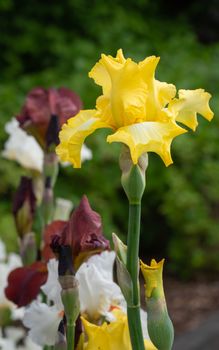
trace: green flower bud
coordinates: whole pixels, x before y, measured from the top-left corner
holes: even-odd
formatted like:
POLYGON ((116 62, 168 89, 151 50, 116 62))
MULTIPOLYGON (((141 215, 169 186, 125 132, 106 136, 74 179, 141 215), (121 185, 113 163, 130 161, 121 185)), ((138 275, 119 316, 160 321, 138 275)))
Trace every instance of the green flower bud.
POLYGON ((65 315, 67 319, 67 323, 71 324, 75 324, 75 323, 80 312, 80 304, 79 299, 78 282, 74 275, 62 275, 64 276, 59 276, 59 281, 62 287, 61 296, 64 307, 65 315))
POLYGON ((116 260, 116 270, 118 283, 120 287, 128 306, 133 306, 133 285, 131 277, 126 267, 127 257, 127 247, 118 237, 114 232, 112 235, 114 246, 115 251, 117 255, 116 260))
POLYGON ((20 246, 20 254, 22 258, 22 261, 24 265, 30 265, 37 260, 37 249, 35 235, 33 232, 30 232, 25 235, 21 241, 20 246))
POLYGON ((114 249, 119 259, 126 265, 127 261, 127 247, 119 238, 115 233, 112 233, 113 245, 114 243, 114 249))
POLYGON ((131 158, 130 152, 128 147, 124 146, 121 153, 119 162, 122 173, 121 180, 122 185, 127 196, 130 204, 135 204, 139 203, 141 199, 144 192, 145 186, 145 172, 147 168, 148 164, 148 157, 147 153, 143 154, 138 160, 138 164, 134 165, 131 158))

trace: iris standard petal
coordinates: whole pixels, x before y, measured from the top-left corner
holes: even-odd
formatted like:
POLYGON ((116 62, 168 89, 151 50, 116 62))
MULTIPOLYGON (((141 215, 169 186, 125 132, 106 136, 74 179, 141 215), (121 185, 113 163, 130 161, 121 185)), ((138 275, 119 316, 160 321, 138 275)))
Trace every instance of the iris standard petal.
MULTIPOLYGON (((147 86, 144 80, 142 79, 138 65, 130 59, 125 60, 123 64, 119 63, 108 56, 103 55, 101 62, 105 67, 111 80, 111 86, 110 93, 106 94, 98 98, 97 104, 97 108, 104 120, 110 118, 112 126, 116 128, 145 120, 145 113, 147 94, 147 86)), ((105 90, 103 86, 103 92, 105 90)))
POLYGON ((107 142, 121 142, 127 145, 130 149, 131 156, 134 164, 137 164, 139 158, 143 153, 148 152, 155 152, 161 157, 165 164, 167 166, 171 164, 172 160, 170 152, 170 148, 173 138, 177 136, 186 132, 186 130, 180 127, 173 122, 169 121, 168 123, 156 122, 147 122, 136 124, 131 125, 120 128, 113 134, 107 137, 107 142))
POLYGON ((174 100, 170 103, 168 108, 175 116, 175 120, 182 123, 188 127, 195 131, 198 124, 197 117, 197 113, 201 115, 210 122, 213 117, 213 113, 209 106, 209 102, 211 95, 203 89, 198 89, 194 90, 179 90, 179 98, 174 100))
POLYGON ((56 147, 56 152, 62 161, 68 161, 72 163, 76 169, 81 167, 81 149, 85 139, 88 135, 92 134, 96 129, 110 127, 107 123, 103 122, 100 118, 97 117, 97 110, 83 110, 74 117, 69 119, 66 124, 64 124, 61 131, 59 135, 60 139, 60 144, 56 147))
POLYGON ((163 118, 164 114, 162 113, 162 109, 169 103, 176 93, 176 87, 172 84, 168 84, 164 82, 161 82, 155 79, 155 71, 160 58, 155 56, 150 56, 145 59, 138 64, 142 77, 147 85, 148 89, 148 97, 146 103, 146 121, 164 121, 163 118))

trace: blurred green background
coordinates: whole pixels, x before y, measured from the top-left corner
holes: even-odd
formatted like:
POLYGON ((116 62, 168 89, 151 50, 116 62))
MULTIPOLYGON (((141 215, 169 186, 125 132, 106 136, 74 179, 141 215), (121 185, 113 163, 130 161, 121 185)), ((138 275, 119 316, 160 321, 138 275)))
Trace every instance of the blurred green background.
MULTIPOLYGON (((219 63, 219 6, 217 1, 155 1, 143 0, 127 1, 115 0, 111 2, 99 0, 88 1, 82 0, 49 0, 45 2, 37 0, 1 0, 0 5, 0 45, 1 49, 0 62, 1 75, 0 84, 0 145, 2 150, 7 136, 4 130, 4 123, 18 113, 29 90, 36 86, 51 87, 65 86, 73 89, 80 95, 86 108, 93 108, 100 90, 88 76, 88 72, 99 58, 102 52, 114 55, 118 48, 123 48, 126 57, 131 57, 137 61, 154 54, 162 57, 156 75, 159 80, 175 84, 177 88, 192 89, 202 87, 212 94, 211 106, 216 116, 210 124, 201 118, 197 132, 190 132, 177 138, 173 143, 172 152, 174 164, 166 169, 159 156, 150 153, 149 160, 150 164, 147 174, 147 188, 143 199, 142 218, 141 253, 147 260, 153 256, 157 258, 166 257, 169 271, 181 278, 202 274, 216 274, 219 270, 219 63)), ((81 170, 63 168, 55 190, 58 196, 69 198, 77 205, 81 196, 86 193, 93 207, 102 214, 105 234, 109 237, 112 231, 125 236, 127 229, 127 202, 120 185, 120 172, 118 166, 119 145, 109 145, 105 143, 105 132, 98 132, 87 139, 87 144, 93 151, 93 160, 85 163, 81 170)), ((0 190, 1 204, 0 235, 7 243, 10 249, 16 249, 16 235, 11 214, 11 200, 23 170, 16 164, 1 158, 0 169, 0 190)))

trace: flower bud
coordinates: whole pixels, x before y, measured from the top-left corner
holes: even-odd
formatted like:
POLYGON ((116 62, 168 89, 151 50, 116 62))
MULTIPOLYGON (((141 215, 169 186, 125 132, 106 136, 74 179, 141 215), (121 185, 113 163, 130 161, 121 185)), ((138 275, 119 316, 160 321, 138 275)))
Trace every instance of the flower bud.
POLYGON ((35 236, 33 232, 29 232, 31 233, 27 233, 23 238, 20 244, 20 254, 22 258, 22 261, 24 265, 29 265, 33 263, 33 262, 37 260, 37 249, 35 236))
POLYGON ((133 164, 129 149, 127 146, 123 146, 119 161, 121 170, 122 171, 121 182, 124 190, 128 198, 130 204, 135 204, 139 203, 141 199, 144 192, 145 186, 145 172, 147 168, 148 164, 148 156, 145 152, 139 159, 136 165, 133 164))
POLYGON ((32 179, 31 179, 27 177, 21 177, 21 180, 18 188, 15 194, 15 195, 13 203, 13 212, 17 231, 20 237, 24 236, 27 233, 31 232, 36 206, 36 200, 34 192, 33 193, 32 179))
POLYGON ((148 317, 147 321, 148 327, 148 332, 151 340, 156 347, 160 350, 171 350, 172 348, 174 336, 174 331, 172 323, 168 313, 164 292, 162 275, 163 269, 164 259, 157 263, 153 258, 150 266, 145 264, 141 261, 141 270, 143 274, 145 281, 145 295, 147 307, 147 311, 148 317))
POLYGON ((114 245, 114 249, 116 253, 116 271, 118 283, 120 287, 124 297, 129 307, 133 305, 133 285, 131 277, 126 267, 127 257, 127 247, 118 237, 114 232, 112 235, 114 245))
POLYGON ((113 245, 114 243, 114 249, 119 259, 126 265, 127 261, 127 247, 119 238, 115 233, 112 233, 113 245))
POLYGON ((59 281, 62 288, 61 295, 62 300, 64 307, 65 315, 67 319, 67 323, 75 324, 75 323, 80 312, 80 304, 79 299, 78 282, 74 275, 65 275, 63 276, 59 276, 59 281))

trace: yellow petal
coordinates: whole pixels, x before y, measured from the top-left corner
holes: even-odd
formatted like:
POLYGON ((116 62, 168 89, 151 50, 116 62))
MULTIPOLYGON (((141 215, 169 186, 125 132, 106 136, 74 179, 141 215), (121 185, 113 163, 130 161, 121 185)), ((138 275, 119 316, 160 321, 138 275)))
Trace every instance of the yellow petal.
POLYGON ((173 84, 169 84, 165 82, 161 82, 157 80, 155 80, 155 88, 157 92, 157 97, 161 108, 165 107, 175 96, 176 94, 176 88, 173 84))
POLYGON ((95 65, 88 74, 90 78, 93 78, 96 84, 101 86, 103 89, 103 93, 105 94, 109 94, 111 87, 111 81, 110 76, 101 59, 100 61, 95 64, 95 65))
POLYGON ((146 122, 132 125, 120 128, 112 135, 108 136, 107 140, 109 143, 114 142, 121 142, 126 144, 130 149, 131 156, 134 164, 137 164, 139 158, 143 153, 148 152, 155 152, 161 157, 167 167, 169 165, 173 162, 172 161, 170 150, 171 143, 174 137, 181 134, 187 131, 178 126, 174 122, 170 122, 166 123, 158 122, 146 122))
POLYGON ((108 70, 111 77, 112 84, 111 93, 110 97, 109 102, 111 108, 112 114, 113 119, 117 128, 123 126, 128 125, 142 121, 145 119, 147 92, 147 85, 141 77, 138 65, 134 62, 132 60, 128 59, 122 67, 115 72, 112 68, 108 70))
POLYGON ((151 297, 154 290, 156 289, 156 295, 160 297, 164 297, 163 284, 162 273, 163 275, 163 269, 164 259, 157 263, 153 258, 150 265, 144 264, 141 260, 140 265, 141 269, 145 282, 145 294, 147 298, 151 297))
POLYGON ((97 115, 96 110, 81 110, 75 117, 68 119, 67 123, 62 126, 62 129, 59 134, 60 142, 55 151, 62 161, 67 161, 72 163, 75 168, 81 168, 81 149, 85 139, 88 135, 92 134, 96 129, 109 127, 109 125, 103 122, 97 115))
MULTIPOLYGON (((87 343, 84 347, 84 349, 89 350, 132 350, 129 333, 128 327, 127 316, 121 310, 117 310, 113 312, 116 319, 114 322, 108 323, 104 322, 103 324, 99 326, 92 324, 81 317, 83 323, 84 329, 88 339, 87 343)), ((157 350, 149 340, 145 340, 145 345, 147 350, 157 350)))
POLYGON ((139 67, 143 78, 147 84, 148 88, 148 97, 146 103, 146 120, 151 121, 164 121, 162 117, 166 116, 162 113, 162 109, 169 103, 176 93, 176 89, 174 85, 159 81, 154 78, 155 74, 155 70, 160 58, 155 56, 150 56, 143 61, 139 63, 139 67))
POLYGON ((213 113, 209 106, 209 102, 211 95, 202 89, 198 89, 194 90, 179 90, 179 99, 176 99, 171 102, 168 108, 175 116, 176 120, 184 124, 190 128, 195 131, 198 124, 197 117, 197 113, 201 115, 210 122, 213 117, 213 113))

